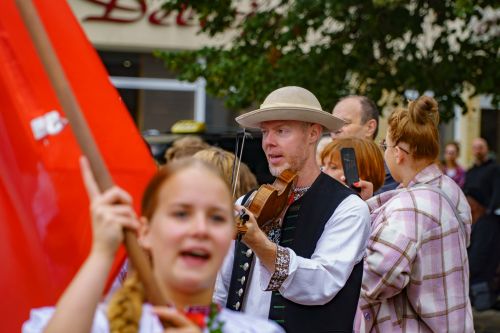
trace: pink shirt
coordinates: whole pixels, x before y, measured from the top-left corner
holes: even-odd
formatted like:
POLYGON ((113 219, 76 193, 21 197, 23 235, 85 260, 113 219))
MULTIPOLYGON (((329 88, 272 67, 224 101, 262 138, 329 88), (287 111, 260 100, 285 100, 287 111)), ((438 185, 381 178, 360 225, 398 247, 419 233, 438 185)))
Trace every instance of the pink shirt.
POLYGON ((438 166, 433 164, 421 171, 410 183, 407 188, 401 188, 378 195, 367 202, 370 208, 372 225, 364 266, 364 274, 355 331, 368 332, 473 332, 473 321, 469 294, 469 272, 466 248, 470 242, 471 222, 470 208, 462 191, 452 179, 442 173, 438 166), (445 198, 431 190, 415 186, 424 183, 441 188, 455 205, 465 225, 464 232, 460 228, 458 219, 445 198))
POLYGON ((448 169, 445 165, 443 168, 443 172, 457 183, 461 188, 463 187, 465 183, 465 179, 466 175, 465 171, 461 166, 457 165, 457 167, 453 169, 449 168, 448 169))

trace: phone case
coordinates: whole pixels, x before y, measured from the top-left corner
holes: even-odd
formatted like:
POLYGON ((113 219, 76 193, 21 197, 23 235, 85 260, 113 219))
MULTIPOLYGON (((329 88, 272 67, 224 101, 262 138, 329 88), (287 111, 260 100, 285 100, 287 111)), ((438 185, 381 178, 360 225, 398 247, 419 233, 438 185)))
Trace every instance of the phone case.
POLYGON ((353 148, 343 148, 340 150, 342 163, 345 179, 346 177, 346 182, 348 186, 356 190, 360 190, 352 185, 352 184, 359 181, 359 177, 355 152, 353 148))

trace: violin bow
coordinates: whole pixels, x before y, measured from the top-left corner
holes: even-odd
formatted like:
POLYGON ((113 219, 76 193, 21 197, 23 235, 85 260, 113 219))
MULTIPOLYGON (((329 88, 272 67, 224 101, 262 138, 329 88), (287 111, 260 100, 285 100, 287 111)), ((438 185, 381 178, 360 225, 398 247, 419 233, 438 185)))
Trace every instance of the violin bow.
MULTIPOLYGON (((232 175, 231 180, 232 194, 233 198, 238 199, 235 198, 236 190, 238 185, 239 177, 239 173, 243 152, 245 140, 248 135, 251 139, 251 134, 246 132, 245 128, 243 128, 243 131, 236 134, 236 138, 235 151, 234 153, 235 159, 233 162, 232 175), (239 149, 239 137, 241 133, 242 139, 241 149, 239 149)), ((237 223, 237 230, 239 225, 243 226, 249 220, 249 216, 244 210, 238 214, 239 223, 237 223)), ((237 231, 236 241, 240 242, 243 236, 244 232, 237 231)))
MULTIPOLYGON (((50 80, 52 86, 64 112, 72 128, 82 152, 86 155, 101 192, 113 187, 113 180, 105 164, 74 94, 70 86, 42 22, 34 5, 31 0, 16 0, 17 7, 50 80)), ((167 301, 155 279, 147 256, 139 245, 134 232, 125 229, 125 245, 128 255, 144 286, 148 300, 155 305, 168 305, 167 301)))
POLYGON ((236 159, 233 162, 233 166, 231 180, 231 185, 233 199, 235 196, 237 187, 239 179, 239 175, 240 167, 242 159, 243 151, 246 137, 252 138, 251 134, 247 132, 245 128, 243 128, 243 131, 236 134, 236 139, 235 150, 234 154, 236 159), (241 149, 239 149, 239 138, 240 134, 242 136, 242 140, 241 149))

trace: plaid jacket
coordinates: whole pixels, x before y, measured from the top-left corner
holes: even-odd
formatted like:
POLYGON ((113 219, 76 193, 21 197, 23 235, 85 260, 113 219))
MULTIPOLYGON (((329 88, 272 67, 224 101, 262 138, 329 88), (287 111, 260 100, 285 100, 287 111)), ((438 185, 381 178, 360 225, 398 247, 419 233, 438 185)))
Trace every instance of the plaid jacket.
POLYGON ((463 193, 456 183, 433 164, 429 166, 416 175, 407 188, 399 188, 371 198, 368 202, 370 208, 372 225, 364 266, 364 273, 357 322, 360 332, 474 332, 469 292, 469 272, 466 248, 470 242, 471 222, 470 208, 463 193), (454 203, 465 225, 463 232, 453 210, 445 198, 431 190, 417 187, 422 183, 439 187, 454 203))

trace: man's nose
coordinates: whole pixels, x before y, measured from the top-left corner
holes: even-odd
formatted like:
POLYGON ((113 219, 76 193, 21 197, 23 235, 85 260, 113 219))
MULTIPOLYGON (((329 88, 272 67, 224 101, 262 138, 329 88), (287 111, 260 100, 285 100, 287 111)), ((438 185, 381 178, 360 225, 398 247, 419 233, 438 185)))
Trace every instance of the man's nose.
POLYGON ((270 133, 268 133, 264 136, 263 137, 262 142, 264 147, 267 146, 274 145, 276 144, 274 135, 270 133))

